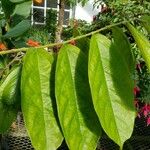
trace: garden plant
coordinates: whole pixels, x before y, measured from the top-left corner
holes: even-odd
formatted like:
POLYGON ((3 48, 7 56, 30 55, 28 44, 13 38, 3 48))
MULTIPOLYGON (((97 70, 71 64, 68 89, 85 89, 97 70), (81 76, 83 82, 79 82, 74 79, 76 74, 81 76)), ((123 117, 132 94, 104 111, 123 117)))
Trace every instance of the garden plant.
MULTIPOLYGON (((140 91, 135 85, 134 76, 136 68, 138 73, 142 67, 141 62, 136 65, 133 45, 137 45, 140 54, 146 68, 145 75, 150 69, 150 44, 149 40, 150 26, 150 19, 149 12, 145 12, 141 14, 122 19, 118 16, 118 21, 108 21, 106 25, 97 29, 83 35, 75 28, 74 32, 75 37, 63 42, 42 45, 38 41, 34 41, 29 39, 25 42, 26 47, 21 47, 22 43, 22 39, 25 33, 30 27, 30 23, 28 19, 30 12, 31 1, 19 0, 1 0, 2 7, 5 14, 1 20, 0 55, 0 132, 2 134, 8 131, 18 112, 22 111, 27 131, 33 146, 37 150, 56 150, 61 144, 64 138, 70 150, 92 150, 96 149, 98 142, 102 135, 103 130, 122 150, 124 144, 131 136, 133 131, 135 119, 137 115, 137 111, 135 107, 135 96, 140 91), (20 6, 24 10, 20 12, 20 6), (54 50, 57 46, 57 51, 54 50)), ((142 109, 142 113, 149 118, 150 108, 147 101, 147 106, 142 109)), ((133 1, 122 0, 112 4, 123 5, 125 6, 131 4, 133 1)), ((111 7, 106 13, 115 13, 111 7)), ((145 6, 150 5, 147 0, 145 6)), ((150 118, 146 124, 150 125, 150 118)))

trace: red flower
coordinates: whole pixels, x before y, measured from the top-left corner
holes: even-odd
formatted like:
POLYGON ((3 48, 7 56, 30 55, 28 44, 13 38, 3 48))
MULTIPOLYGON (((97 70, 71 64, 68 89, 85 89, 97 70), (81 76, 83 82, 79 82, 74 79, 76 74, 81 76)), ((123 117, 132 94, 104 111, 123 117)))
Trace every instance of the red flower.
POLYGON ((29 46, 34 47, 40 46, 39 42, 31 40, 32 39, 29 39, 26 44, 29 46))
POLYGON ((0 51, 3 51, 7 49, 8 48, 4 45, 6 44, 0 43, 0 51))

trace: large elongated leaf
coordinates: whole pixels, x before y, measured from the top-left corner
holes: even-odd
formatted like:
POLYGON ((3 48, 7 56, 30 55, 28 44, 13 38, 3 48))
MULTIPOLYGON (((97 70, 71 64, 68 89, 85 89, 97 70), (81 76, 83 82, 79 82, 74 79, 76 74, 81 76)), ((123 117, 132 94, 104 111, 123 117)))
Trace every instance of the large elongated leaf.
POLYGON ((15 10, 14 9, 13 15, 17 15, 27 18, 30 14, 31 7, 32 1, 30 0, 31 1, 24 2, 16 5, 15 10))
MULTIPOLYGON (((86 54, 88 55, 90 41, 88 37, 84 37, 86 38, 82 38, 75 41, 77 47, 81 50, 86 54)), ((75 28, 73 32, 73 36, 75 37, 80 36, 82 35, 80 31, 79 30, 75 28)))
POLYGON ((136 43, 139 48, 144 59, 148 67, 148 68, 150 72, 150 43, 147 38, 134 27, 130 24, 128 22, 126 25, 134 38, 136 43))
POLYGON ((87 62, 87 58, 82 51, 80 51, 77 47, 70 45, 65 45, 60 51, 57 62, 56 73, 56 95, 58 110, 59 117, 61 125, 65 138, 70 150, 92 150, 96 148, 97 142, 101 134, 101 130, 99 122, 96 114, 93 107, 90 90, 88 80, 87 62))
POLYGON ((13 69, 0 86, 0 133, 3 133, 7 131, 14 120, 17 114, 18 110, 20 106, 20 66, 19 66, 14 69, 13 69))
POLYGON ((11 38, 20 36, 26 32, 30 27, 31 25, 29 20, 24 20, 22 21, 14 27, 13 28, 9 30, 10 31, 6 33, 3 37, 4 38, 11 38))
MULTIPOLYGON (((124 142, 131 136, 133 129, 134 124, 135 112, 133 102, 134 97, 133 96, 133 82, 130 77, 130 73, 128 65, 128 62, 124 61, 127 60, 121 51, 120 46, 117 45, 118 41, 115 45, 114 41, 111 45, 111 41, 104 36, 99 34, 92 36, 90 45, 88 69, 90 85, 91 89, 94 106, 102 126, 104 130, 110 138, 116 142, 121 148, 124 142)), ((117 36, 121 36, 119 32, 117 36)), ((115 39, 115 41, 119 39, 115 39)))
POLYGON ((150 35, 150 16, 146 15, 144 16, 142 16, 141 19, 143 20, 142 23, 145 28, 148 32, 150 35))
POLYGON ((23 66, 22 75, 21 87, 22 109, 24 117, 27 130, 31 139, 32 143, 36 150, 56 150, 57 148, 61 143, 63 139, 60 129, 58 125, 57 115, 53 107, 56 109, 55 102, 54 91, 54 87, 52 82, 49 81, 54 81, 54 74, 52 74, 52 71, 55 71, 53 67, 54 67, 54 59, 53 55, 51 55, 43 49, 30 49, 27 53, 25 57, 23 66))
POLYGON ((123 58, 125 62, 126 62, 129 69, 130 74, 133 75, 135 66, 135 60, 132 52, 131 49, 130 43, 128 39, 121 29, 120 29, 117 27, 113 27, 112 29, 114 40, 116 46, 117 44, 117 49, 121 52, 119 53, 123 53, 121 54, 125 56, 123 58))

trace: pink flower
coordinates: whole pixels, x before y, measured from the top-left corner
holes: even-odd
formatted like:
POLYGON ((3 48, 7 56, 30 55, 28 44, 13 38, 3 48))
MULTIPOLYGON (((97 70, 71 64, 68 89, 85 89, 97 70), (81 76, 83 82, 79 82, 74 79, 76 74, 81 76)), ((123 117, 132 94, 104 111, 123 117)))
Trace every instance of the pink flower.
MULTIPOLYGON (((140 108, 138 107, 137 117, 140 118, 142 117, 140 116, 144 116, 146 118, 147 126, 149 126, 150 124, 150 104, 146 104, 140 108)), ((135 99, 134 103, 137 104, 137 100, 135 99)))
POLYGON ((142 114, 143 112, 144 117, 147 117, 149 115, 150 111, 150 105, 146 104, 145 104, 141 110, 142 114))
POLYGON ((148 112, 149 111, 145 110, 143 112, 144 117, 147 117, 148 116, 148 112))
POLYGON ((150 125, 150 117, 148 117, 147 120, 147 126, 150 125))

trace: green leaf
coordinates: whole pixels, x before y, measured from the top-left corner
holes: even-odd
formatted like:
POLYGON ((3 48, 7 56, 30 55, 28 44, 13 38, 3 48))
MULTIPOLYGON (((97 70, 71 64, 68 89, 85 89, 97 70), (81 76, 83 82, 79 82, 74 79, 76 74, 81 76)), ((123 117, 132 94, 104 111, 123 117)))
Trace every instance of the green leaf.
POLYGON ((13 12, 15 8, 15 4, 11 2, 8 0, 1 0, 2 7, 5 14, 6 19, 9 20, 11 15, 13 12))
POLYGON ((88 64, 88 59, 85 54, 76 47, 71 45, 65 45, 60 51, 58 57, 56 68, 56 96, 58 111, 59 118, 62 129, 69 149, 74 150, 92 150, 96 148, 98 139, 101 135, 101 128, 96 114, 94 110, 92 102, 90 89, 88 81, 88 67, 87 62, 88 64))
POLYGON ((126 25, 134 38, 136 43, 139 48, 144 59, 148 67, 148 68, 150 72, 150 43, 147 38, 134 27, 130 24, 128 22, 126 25))
POLYGON ((9 73, 11 74, 9 74, 1 85, 0 88, 0 133, 3 133, 7 131, 11 125, 15 118, 19 109, 20 105, 20 72, 20 66, 18 66, 9 73))
POLYGON ((17 15, 27 18, 30 14, 31 7, 32 1, 26 1, 28 2, 24 2, 16 5, 15 9, 13 13, 13 15, 17 15))
POLYGON ((5 61, 3 56, 0 56, 0 69, 3 69, 5 66, 5 61))
POLYGON ((54 81, 54 73, 53 75, 54 67, 54 59, 53 55, 51 55, 43 49, 33 49, 33 48, 28 50, 26 55, 24 59, 21 82, 21 87, 22 109, 26 127, 33 145, 36 150, 56 150, 57 148, 61 143, 63 139, 60 129, 58 125, 58 121, 56 111, 54 92, 54 86, 50 86, 54 84, 50 81, 54 81))
POLYGON ((144 16, 142 16, 141 19, 143 20, 142 23, 145 28, 148 32, 150 35, 150 16, 146 15, 144 16))
MULTIPOLYGON (((88 55, 89 47, 89 45, 90 41, 88 37, 84 37, 86 38, 83 38, 76 40, 76 46, 86 54, 88 55)), ((73 32, 74 36, 74 37, 79 36, 81 36, 82 35, 79 30, 75 28, 73 32)))
POLYGON ((7 77, 2 84, 1 87, 2 88, 1 99, 3 103, 4 104, 8 105, 12 105, 18 103, 20 103, 20 90, 17 89, 20 89, 20 73, 21 75, 20 71, 21 69, 22 68, 18 67, 14 69, 7 77))
POLYGON ((123 56, 124 54, 123 60, 124 58, 125 63, 126 62, 129 69, 131 75, 133 75, 133 74, 135 70, 134 67, 135 69, 135 61, 134 56, 131 50, 131 46, 129 41, 127 37, 120 28, 116 27, 113 27, 112 30, 115 44, 117 45, 117 49, 120 50, 120 54, 121 52, 123 56))
MULTIPOLYGON (((89 55, 88 70, 90 84, 92 95, 94 106, 102 126, 107 135, 122 148, 125 141, 131 136, 133 129, 134 125, 135 113, 133 101, 134 98, 133 93, 133 88, 134 86, 133 81, 130 77, 130 72, 128 67, 128 63, 126 61, 125 55, 121 52, 120 47, 118 43, 112 42, 107 38, 103 35, 97 34, 98 35, 93 35, 91 40, 90 47, 89 55)), ((119 37, 121 35, 118 33, 119 37)), ((118 39, 113 40, 117 41, 118 39)))
POLYGON ((26 32, 30 27, 31 25, 29 20, 24 20, 22 21, 14 27, 7 32, 7 33, 2 37, 6 39, 7 38, 11 38, 20 36, 26 32))

